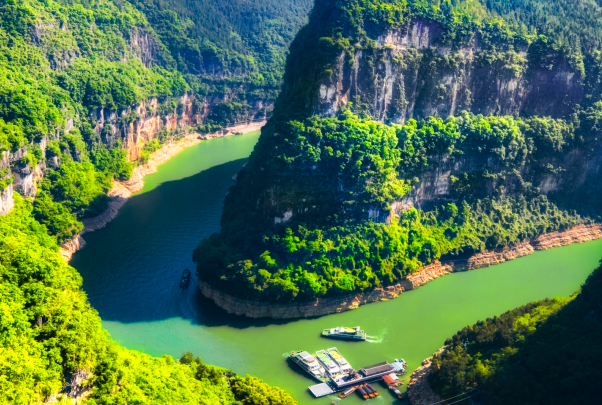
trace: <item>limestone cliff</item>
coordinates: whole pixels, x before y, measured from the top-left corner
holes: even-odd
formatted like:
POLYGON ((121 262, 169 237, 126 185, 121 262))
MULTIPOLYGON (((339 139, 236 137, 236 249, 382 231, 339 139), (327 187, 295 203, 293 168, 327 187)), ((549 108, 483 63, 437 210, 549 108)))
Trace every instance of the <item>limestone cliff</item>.
POLYGON ((402 123, 411 118, 419 119, 433 115, 445 117, 455 115, 464 110, 482 114, 563 116, 570 112, 572 106, 580 102, 583 95, 583 78, 578 70, 571 66, 567 60, 558 55, 553 68, 539 66, 526 43, 502 53, 503 61, 487 62, 488 50, 477 32, 460 46, 452 46, 444 42, 445 29, 440 23, 421 19, 414 19, 409 25, 381 32, 375 37, 376 47, 369 50, 360 50, 350 57, 344 52, 339 54, 331 75, 315 83, 317 91, 309 102, 312 107, 312 112, 321 115, 333 115, 349 102, 353 102, 358 110, 365 110, 375 119, 386 122, 402 123))
MULTIPOLYGON (((161 130, 172 132, 179 130, 184 130, 188 127, 195 127, 206 122, 207 117, 215 106, 224 100, 217 98, 208 99, 204 98, 199 99, 187 94, 180 98, 178 112, 170 113, 164 116, 157 112, 159 103, 157 98, 152 98, 135 107, 120 111, 113 111, 101 109, 93 111, 91 119, 96 122, 95 131, 102 136, 102 141, 110 146, 120 139, 128 152, 129 159, 133 161, 138 159, 144 144, 156 138, 161 130), (132 116, 136 117, 130 122, 123 122, 123 118, 127 118, 132 116)), ((256 100, 252 106, 242 119, 243 123, 231 126, 244 125, 255 122, 262 122, 271 111, 273 103, 256 100)))

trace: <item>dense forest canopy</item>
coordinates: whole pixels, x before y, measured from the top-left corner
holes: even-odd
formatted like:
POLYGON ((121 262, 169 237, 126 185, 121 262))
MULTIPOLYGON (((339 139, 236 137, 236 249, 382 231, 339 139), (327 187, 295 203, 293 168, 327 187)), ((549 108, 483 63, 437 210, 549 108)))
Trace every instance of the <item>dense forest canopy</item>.
POLYGON ((443 398, 455 397, 459 400, 474 396, 479 403, 492 404, 518 403, 525 404, 575 404, 596 402, 598 382, 602 376, 596 360, 600 358, 600 342, 602 331, 600 326, 602 287, 602 266, 589 277, 579 293, 567 298, 556 298, 529 304, 506 313, 465 328, 446 341, 446 347, 442 354, 435 356, 429 378, 430 385, 443 398))
MULTIPOLYGON (((193 255, 201 278, 208 283, 247 299, 287 302, 361 291, 393 283, 436 259, 464 257, 488 249, 502 248, 541 234, 600 219, 602 189, 599 179, 600 55, 559 34, 546 36, 536 22, 505 21, 480 2, 325 0, 316 2, 308 23, 292 42, 283 87, 273 117, 265 128, 247 166, 240 173, 225 202, 221 232, 202 242, 193 255), (477 100, 455 116, 428 115, 420 119, 410 119, 403 125, 379 123, 388 120, 370 115, 372 105, 383 101, 371 95, 398 78, 388 71, 396 69, 405 81, 406 66, 418 63, 435 81, 403 103, 447 99, 446 86, 464 66, 460 48, 471 45, 463 51, 474 52, 474 72, 485 78, 477 84, 490 87, 472 87, 467 98, 477 100), (537 115, 527 108, 531 100, 501 100, 517 104, 516 116, 499 115, 500 105, 484 115, 468 112, 487 102, 502 85, 553 89, 532 99, 544 106, 555 97, 561 107, 549 115, 537 115), (417 21, 425 21, 433 45, 384 44, 385 33, 412 33, 417 21), (437 181, 428 176, 450 170, 451 176, 442 178, 446 192, 420 200, 415 190, 437 181), (353 70, 359 63, 374 81, 349 99, 339 88, 357 88, 360 79, 353 70), (564 93, 553 94, 560 77, 580 78, 564 93), (315 104, 339 97, 338 111, 330 104, 320 111, 315 104)), ((393 87, 389 105, 398 104, 393 87)), ((572 24, 574 36, 586 35, 572 24)), ((576 23, 575 13, 562 17, 576 23)), ((417 73, 418 81, 427 78, 417 73)))
MULTIPOLYGON (((226 201, 221 232, 202 242, 194 254, 202 280, 250 299, 285 302, 363 291, 395 282, 433 260, 465 256, 488 249, 502 248, 542 233, 600 220, 601 176, 566 157, 575 156, 595 167, 600 145, 602 72, 600 6, 593 0, 452 1, 317 0, 309 22, 293 42, 288 59, 288 48, 312 6, 312 0, 151 0, 0 0, 0 195, 20 177, 39 173, 23 199, 16 193, 14 210, 0 220, 0 402, 23 404, 45 401, 56 394, 75 397, 85 392, 84 403, 198 403, 295 404, 291 396, 252 377, 243 378, 203 362, 188 352, 178 362, 170 357, 155 358, 117 346, 101 328, 100 319, 81 290, 81 278, 58 254, 59 246, 82 231, 82 220, 105 212, 113 181, 129 179, 135 166, 147 162, 151 153, 189 131, 208 132, 245 119, 264 118, 277 96, 276 113, 226 201), (312 117, 310 99, 335 72, 340 54, 349 68, 361 53, 379 60, 389 50, 377 46, 379 33, 408 27, 416 19, 436 23, 442 32, 438 44, 455 50, 478 38, 484 53, 477 58, 480 67, 521 78, 560 66, 582 86, 577 93, 583 102, 561 99, 563 116, 485 116, 464 111, 450 117, 431 116, 389 126, 366 114, 366 100, 353 99, 335 117, 312 117), (132 163, 124 147, 126 132, 144 115, 179 121, 184 115, 183 96, 190 97, 192 111, 203 118, 194 127, 160 131, 132 163), (470 164, 449 178, 449 197, 412 208, 399 208, 425 175, 445 161, 470 164), (543 194, 537 183, 556 175, 561 187, 543 194), (116 117, 113 124, 99 124, 103 115, 116 117), (248 112, 254 108, 263 110, 257 117, 248 112)), ((573 300, 552 300, 527 307, 504 317, 508 346, 531 340, 510 321, 533 315, 534 322, 591 298, 590 292, 573 300)), ((395 63, 407 67, 420 59, 429 66, 428 74, 456 69, 461 61, 432 51, 425 56, 411 50, 395 63)), ((485 376, 471 371, 463 385, 448 384, 443 375, 440 389, 452 393, 485 376)), ((429 95, 446 98, 440 83, 433 83, 429 95)), ((453 357, 444 371, 456 372, 453 357)), ((528 367, 517 372, 531 379, 528 367)), ((492 381, 491 399, 498 389, 492 381)))
POLYGON ((10 213, 0 217, 0 403, 25 404, 56 398, 67 401, 81 397, 90 404, 141 403, 192 403, 295 404, 294 400, 282 390, 269 386, 252 376, 244 378, 186 355, 178 362, 168 356, 157 358, 118 347, 102 329, 98 314, 91 308, 81 287, 81 277, 59 255, 59 245, 72 239, 83 227, 81 220, 105 212, 114 180, 128 180, 136 164, 142 164, 164 143, 176 140, 186 131, 205 130, 233 123, 251 99, 274 100, 281 79, 287 46, 308 11, 308 1, 260 2, 143 2, 116 0, 0 0, 0 198, 16 202, 10 213), (147 104, 144 114, 179 120, 183 113, 182 97, 186 95, 196 100, 193 108, 220 103, 204 127, 158 131, 154 140, 142 148, 140 158, 132 163, 124 147, 127 129, 139 119, 139 105, 147 104), (113 124, 99 124, 101 115, 116 116, 113 124), (19 179, 19 194, 9 192, 19 179), (32 179, 29 185, 23 183, 22 178, 32 179))
MULTIPOLYGON (((194 253, 201 277, 209 283, 231 291, 244 298, 279 301, 307 300, 318 297, 355 292, 394 283, 422 266, 441 258, 465 257, 489 249, 503 248, 545 233, 593 221, 573 210, 561 210, 557 204, 568 206, 565 200, 550 201, 535 185, 555 170, 567 173, 562 157, 567 153, 592 147, 598 136, 597 123, 602 103, 579 113, 573 122, 535 117, 524 119, 466 114, 444 120, 432 117, 418 122, 412 120, 404 125, 388 125, 361 119, 347 111, 336 118, 310 118, 303 122, 294 121, 280 125, 266 142, 279 142, 278 153, 263 153, 261 142, 246 168, 238 176, 244 181, 256 171, 263 175, 255 180, 270 184, 269 193, 263 194, 264 183, 254 183, 251 190, 234 187, 226 199, 221 232, 202 242, 194 253), (434 201, 430 210, 405 209, 393 212, 391 207, 404 199, 422 173, 440 165, 444 156, 451 168, 458 161, 463 169, 449 177, 449 192, 454 202, 434 201), (284 218, 275 217, 269 205, 275 200, 290 207, 292 219, 284 224, 284 218), (264 212, 234 209, 249 193, 260 207, 266 207, 264 212)), ((588 208, 581 206, 580 212, 599 220, 600 208, 595 199, 588 208)), ((575 185, 570 181, 557 193, 561 195, 575 185)), ((586 186, 578 191, 585 194, 592 191, 586 186)))
POLYGON ((43 401, 54 394, 84 395, 86 404, 151 403, 213 404, 217 403, 270 404, 295 404, 292 398, 282 390, 271 387, 252 377, 242 378, 227 370, 208 365, 188 354, 177 362, 169 356, 158 358, 119 347, 102 328, 98 313, 91 308, 81 287, 82 277, 59 254, 55 238, 48 235, 47 229, 33 218, 34 209, 31 203, 16 196, 16 206, 10 214, 0 217, 0 311, 2 318, 0 329, 0 403, 25 404, 43 401))

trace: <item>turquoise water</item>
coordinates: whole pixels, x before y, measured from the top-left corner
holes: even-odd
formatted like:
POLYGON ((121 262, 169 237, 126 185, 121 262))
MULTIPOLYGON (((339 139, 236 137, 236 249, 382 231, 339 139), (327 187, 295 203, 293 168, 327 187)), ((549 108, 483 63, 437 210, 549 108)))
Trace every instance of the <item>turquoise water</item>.
MULTIPOLYGON (((400 357, 405 358, 411 371, 442 345, 444 341, 464 326, 538 299, 555 296, 566 296, 577 290, 602 257, 602 240, 550 250, 485 269, 448 275, 390 301, 370 304, 354 311, 307 320, 282 321, 252 320, 229 315, 198 294, 194 279, 189 290, 179 290, 179 281, 183 268, 194 270, 192 251, 203 238, 218 230, 223 200, 233 182, 232 177, 244 164, 258 138, 258 133, 206 141, 187 149, 158 168, 158 172, 145 178, 145 188, 128 201, 119 214, 106 228, 86 235, 87 247, 75 254, 71 263, 83 276, 85 289, 91 303, 103 319, 103 325, 116 341, 128 348, 159 356, 167 353, 178 358, 184 351, 192 351, 206 362, 229 368, 240 374, 252 374, 271 384, 286 389, 302 404, 329 404, 334 398, 312 399, 306 389, 313 382, 288 364, 284 355, 292 350, 314 351, 334 346, 357 368, 400 357), (361 325, 369 335, 378 337, 375 342, 340 342, 319 338, 321 329, 342 325, 351 326, 361 325)), ((381 396, 373 401, 380 403, 400 402, 382 389, 381 396)), ((344 399, 346 404, 363 402, 356 395, 344 399)))

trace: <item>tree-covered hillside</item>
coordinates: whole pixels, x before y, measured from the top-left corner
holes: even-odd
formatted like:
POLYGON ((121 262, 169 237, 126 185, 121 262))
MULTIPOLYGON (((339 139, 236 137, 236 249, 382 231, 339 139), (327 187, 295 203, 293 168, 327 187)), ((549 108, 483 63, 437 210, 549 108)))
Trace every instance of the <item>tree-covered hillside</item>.
POLYGON ((453 397, 461 403, 470 403, 461 399, 472 397, 482 404, 578 404, 598 402, 597 386, 602 374, 598 365, 600 354, 602 303, 602 266, 589 277, 579 293, 569 298, 557 298, 533 303, 465 328, 448 340, 444 352, 434 358, 429 378, 430 385, 443 399, 453 397))
POLYGON ((90 307, 85 294, 81 289, 82 278, 59 254, 55 238, 48 235, 47 229, 33 218, 32 204, 16 196, 16 206, 11 213, 0 218, 0 404, 23 404, 40 403, 50 399, 64 400, 82 398, 86 404, 118 404, 122 403, 171 404, 296 404, 284 391, 269 386, 252 377, 241 378, 227 370, 204 364, 190 354, 183 356, 179 363, 168 356, 156 358, 119 347, 101 327, 101 321, 96 311, 90 307))
POLYGON ((127 180, 136 165, 145 163, 151 152, 189 132, 211 130, 250 117, 248 100, 274 100, 279 84, 287 44, 308 11, 304 2, 167 2, 161 4, 110 0, 0 0, 0 217, 0 404, 27 404, 83 395, 89 404, 141 403, 238 403, 259 404, 295 403, 286 393, 251 377, 241 379, 230 372, 186 358, 177 363, 168 356, 158 359, 118 347, 101 328, 100 320, 81 290, 81 278, 58 253, 60 244, 73 238, 82 228, 81 220, 104 212, 108 205, 107 192, 116 180, 127 180), (156 131, 140 139, 134 137, 143 122, 155 125, 156 131))
POLYGON ((292 43, 283 86, 273 117, 263 131, 257 146, 225 201, 221 232, 202 242, 193 255, 202 281, 247 299, 286 302, 364 291, 391 284, 435 260, 462 258, 487 250, 507 247, 547 232, 599 220, 602 194, 600 129, 600 56, 594 52, 585 55, 577 43, 568 43, 561 37, 546 37, 494 16, 477 3, 361 0, 318 0, 306 25, 292 43))
POLYGON ((147 1, 135 0, 131 2, 143 12, 169 52, 172 59, 168 63, 182 72, 196 75, 202 79, 202 88, 208 97, 218 97, 227 102, 258 99, 265 101, 274 101, 281 85, 285 59, 289 45, 299 28, 304 24, 312 4, 312 0, 291 0, 283 1, 267 0, 259 1, 237 0, 219 1, 203 0, 184 2, 180 0, 159 0, 147 1))
POLYGON ((422 266, 442 258, 464 258, 485 250, 500 249, 547 232, 565 229, 600 218, 600 181, 593 178, 583 184, 575 183, 575 177, 583 174, 588 163, 600 150, 598 123, 602 113, 602 103, 577 114, 571 121, 534 117, 522 119, 466 114, 444 120, 433 117, 417 122, 413 120, 404 125, 387 125, 359 118, 348 111, 335 118, 318 118, 274 124, 273 135, 261 140, 245 169, 238 174, 238 183, 226 198, 221 232, 202 242, 194 254, 201 278, 210 284, 248 299, 288 302, 362 291, 393 284, 422 266), (412 188, 420 187, 420 178, 434 170, 450 171, 446 192, 423 201, 423 210, 401 204, 412 200, 412 188), (558 186, 551 201, 536 185, 554 176, 558 186), (252 198, 257 209, 237 209, 248 198, 252 198), (567 196, 576 193, 590 198, 578 198, 580 206, 572 205, 567 196), (564 159, 566 155, 580 156, 576 161, 564 159), (580 210, 559 209, 558 204, 580 210), (274 147, 269 148, 261 142, 270 142, 274 147))

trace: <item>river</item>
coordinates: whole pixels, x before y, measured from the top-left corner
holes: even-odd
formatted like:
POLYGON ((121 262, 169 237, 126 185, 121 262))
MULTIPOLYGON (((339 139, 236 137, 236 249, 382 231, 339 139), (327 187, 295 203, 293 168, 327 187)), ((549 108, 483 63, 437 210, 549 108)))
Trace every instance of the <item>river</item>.
MULTIPOLYGON (((313 351, 336 346, 356 369, 401 356, 409 363, 408 375, 457 331, 465 326, 533 301, 554 296, 566 296, 577 290, 602 257, 602 240, 550 250, 488 268, 446 276, 390 301, 370 304, 353 311, 307 320, 283 321, 257 321, 229 315, 199 295, 194 279, 188 290, 180 290, 179 283, 183 268, 194 270, 191 253, 201 239, 218 230, 223 200, 233 182, 232 177, 244 164, 260 133, 208 140, 187 149, 158 168, 157 173, 146 177, 144 189, 129 200, 114 220, 101 230, 84 235, 88 246, 75 254, 71 263, 83 276, 84 288, 92 305, 103 319, 103 327, 123 346, 157 356, 168 354, 178 358, 184 351, 191 351, 205 362, 229 368, 242 375, 250 374, 289 391, 300 404, 329 404, 334 398, 312 399, 307 390, 313 382, 288 365, 284 356, 293 349, 313 351), (361 327, 376 338, 374 342, 336 342, 319 338, 321 329, 340 325, 361 327)), ((385 404, 399 402, 377 384, 382 396, 372 401, 385 404)), ((344 400, 346 404, 361 403, 355 394, 344 400)))

